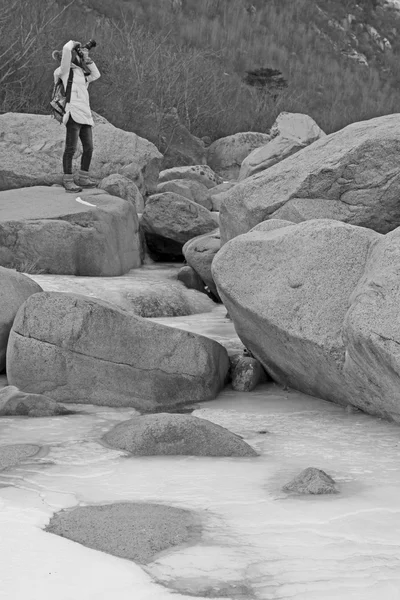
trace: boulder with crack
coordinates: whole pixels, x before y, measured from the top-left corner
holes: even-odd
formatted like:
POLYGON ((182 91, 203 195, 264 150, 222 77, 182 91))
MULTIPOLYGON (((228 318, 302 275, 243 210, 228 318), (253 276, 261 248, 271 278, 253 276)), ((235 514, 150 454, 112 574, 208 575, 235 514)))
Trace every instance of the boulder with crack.
POLYGON ((45 395, 57 401, 83 403, 111 406, 130 406, 141 409, 151 410, 156 408, 213 399, 225 384, 229 363, 226 350, 218 343, 202 336, 157 323, 128 313, 108 303, 87 297, 65 293, 44 292, 31 296, 18 312, 11 331, 7 351, 7 366, 8 382, 26 392, 45 395))
POLYGON ((234 180, 238 179, 241 166, 245 158, 253 151, 257 148, 264 146, 270 141, 271 137, 269 134, 254 132, 241 132, 219 139, 212 143, 207 150, 207 164, 217 173, 226 180, 234 180))
POLYGON ((400 172, 398 168, 398 150, 400 143, 399 117, 395 114, 351 124, 342 130, 324 137, 279 163, 239 183, 225 193, 220 210, 221 243, 249 230, 262 221, 273 218, 285 219, 297 223, 316 218, 331 218, 373 229, 384 234, 400 225, 400 172))

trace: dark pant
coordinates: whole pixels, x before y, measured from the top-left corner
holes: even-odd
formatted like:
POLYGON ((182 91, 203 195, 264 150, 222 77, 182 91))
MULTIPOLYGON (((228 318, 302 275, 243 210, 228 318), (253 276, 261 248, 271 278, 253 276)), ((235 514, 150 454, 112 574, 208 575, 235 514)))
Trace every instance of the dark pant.
POLYGON ((92 126, 75 122, 70 115, 66 128, 66 137, 65 150, 63 156, 63 168, 64 174, 72 174, 72 163, 78 142, 78 138, 80 138, 83 149, 81 160, 81 170, 88 171, 90 166, 93 150, 92 126))

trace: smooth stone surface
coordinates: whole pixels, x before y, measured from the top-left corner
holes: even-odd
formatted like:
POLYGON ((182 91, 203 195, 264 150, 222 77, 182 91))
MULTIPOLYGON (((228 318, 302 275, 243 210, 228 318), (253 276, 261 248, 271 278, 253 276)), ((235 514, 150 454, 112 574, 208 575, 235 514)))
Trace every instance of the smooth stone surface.
POLYGON ((312 467, 308 467, 298 474, 295 478, 285 485, 283 486, 282 490, 287 493, 319 495, 324 494, 334 494, 338 493, 335 482, 329 475, 322 470, 312 467))
POLYGON ((207 286, 217 300, 220 300, 218 292, 212 275, 211 266, 214 259, 220 248, 220 235, 219 228, 211 233, 199 236, 187 242, 183 247, 182 252, 187 262, 198 274, 207 286))
POLYGON ((178 179, 176 180, 172 180, 161 183, 157 187, 157 193, 170 192, 186 197, 186 198, 199 204, 211 211, 213 208, 210 191, 204 184, 194 180, 186 179, 178 179))
POLYGON ((223 244, 234 237, 248 231, 262 221, 272 218, 277 218, 292 221, 297 223, 316 218, 330 218, 373 229, 381 233, 387 233, 400 225, 400 211, 398 198, 400 194, 400 173, 398 169, 398 149, 400 141, 399 114, 393 114, 352 124, 337 132, 324 137, 275 165, 239 183, 225 193, 220 210, 221 240, 223 244))
POLYGON ((252 151, 268 143, 271 138, 270 134, 254 132, 240 132, 223 138, 220 138, 211 144, 207 150, 207 162, 210 167, 224 179, 235 180, 238 178, 242 162, 252 151))
POLYGON ((30 295, 42 291, 41 286, 24 275, 13 270, 0 267, 0 368, 0 372, 4 371, 6 364, 6 350, 10 331, 16 314, 19 308, 30 295))
POLYGON ((110 447, 125 450, 136 456, 177 455, 210 456, 258 456, 254 449, 236 435, 226 429, 206 420, 191 415, 160 413, 137 417, 119 424, 103 436, 103 441, 110 447))
POLYGON ((142 217, 141 224, 145 232, 146 241, 150 251, 160 255, 172 255, 178 257, 182 256, 182 246, 189 240, 197 236, 213 231, 217 225, 211 212, 199 204, 172 192, 165 192, 151 196, 148 200, 142 217))
POLYGON ((182 282, 189 289, 194 289, 200 292, 205 292, 205 285, 199 274, 190 266, 186 265, 181 268, 178 273, 178 280, 182 282))
POLYGON ((36 455, 39 452, 40 448, 39 446, 31 444, 14 444, 10 445, 0 445, 0 471, 7 468, 12 467, 18 464, 26 459, 36 455))
POLYGON ((140 251, 139 224, 135 208, 124 200, 105 193, 101 190, 92 190, 75 194, 67 194, 63 188, 56 186, 51 187, 39 186, 0 192, 0 264, 7 267, 17 265, 18 269, 24 271, 96 276, 114 276, 122 274, 141 265, 140 251))
POLYGON ((162 504, 122 503, 93 506, 82 506, 69 510, 65 510, 55 514, 46 527, 45 531, 67 538, 90 548, 142 564, 146 564, 154 559, 157 554, 170 548, 197 541, 200 536, 201 528, 199 519, 196 514, 190 511, 162 504))
POLYGON ((9 384, 31 393, 43 394, 57 401, 112 406, 130 406, 141 409, 149 409, 164 405, 169 406, 214 398, 224 386, 228 370, 228 358, 225 348, 208 338, 160 324, 128 313, 108 303, 83 296, 53 292, 32 295, 18 312, 11 331, 7 351, 7 371, 9 384))
MULTIPOLYGON (((65 127, 60 125, 50 116, 37 115, 24 113, 6 113, 0 116, 0 190, 46 185, 59 184, 62 180, 62 159, 65 143, 65 127)), ((95 147, 90 167, 90 175, 100 180, 114 173, 119 173, 127 177, 135 183, 142 194, 154 192, 156 187, 163 157, 154 144, 132 132, 128 132, 115 127, 104 118, 96 119, 95 134, 95 147)), ((74 156, 73 167, 74 171, 79 170, 82 150, 80 145, 74 156)))
POLYGON ((142 213, 144 209, 144 202, 143 197, 135 183, 126 177, 120 174, 114 173, 104 178, 99 182, 98 187, 110 194, 124 199, 132 203, 138 213, 142 213))
POLYGON ((19 390, 14 386, 8 386, 0 389, 0 417, 9 416, 44 417, 63 415, 72 413, 65 407, 51 399, 42 395, 25 393, 19 390))
POLYGON ((242 162, 238 176, 239 181, 266 169, 290 156, 326 135, 312 118, 306 114, 282 112, 277 118, 270 131, 270 138, 265 145, 253 150, 242 162))
POLYGON ((241 356, 235 363, 232 373, 232 388, 236 391, 240 391, 249 392, 256 388, 257 385, 267 381, 267 376, 261 364, 257 359, 247 356, 241 356))

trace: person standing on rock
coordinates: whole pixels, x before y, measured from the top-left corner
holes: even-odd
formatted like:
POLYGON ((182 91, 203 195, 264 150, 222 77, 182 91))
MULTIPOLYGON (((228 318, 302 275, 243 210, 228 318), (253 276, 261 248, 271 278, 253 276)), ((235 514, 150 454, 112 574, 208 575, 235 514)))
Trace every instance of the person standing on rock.
POLYGON ((73 76, 70 101, 66 106, 66 112, 62 121, 66 127, 66 139, 63 157, 63 184, 66 192, 77 193, 84 188, 93 188, 98 184, 89 177, 89 171, 93 150, 92 128, 94 124, 89 101, 88 84, 100 78, 100 73, 95 64, 89 57, 89 50, 77 42, 71 40, 63 46, 62 52, 56 50, 52 54, 53 58, 61 60, 61 64, 54 72, 55 83, 61 78, 66 91, 71 68, 73 76), (78 180, 79 186, 75 184, 72 172, 72 163, 79 139, 81 140, 83 150, 78 180))

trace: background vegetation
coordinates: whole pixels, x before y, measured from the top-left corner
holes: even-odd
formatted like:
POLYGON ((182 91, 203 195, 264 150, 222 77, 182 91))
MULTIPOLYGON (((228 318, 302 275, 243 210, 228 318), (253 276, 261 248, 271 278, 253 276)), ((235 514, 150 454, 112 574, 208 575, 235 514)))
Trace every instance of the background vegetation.
POLYGON ((57 65, 51 58, 51 50, 58 49, 71 38, 82 41, 94 37, 99 44, 92 54, 103 76, 91 89, 91 107, 117 126, 146 135, 146 130, 154 125, 156 113, 176 106, 181 120, 193 134, 214 139, 240 131, 267 131, 281 111, 308 113, 328 133, 339 129, 351 122, 399 111, 400 70, 397 65, 400 51, 394 13, 376 9, 376 2, 360 0, 356 9, 354 0, 320 0, 317 7, 315 0, 252 0, 256 13, 249 11, 247 0, 183 0, 181 9, 173 11, 171 0, 0 0, 0 112, 15 111, 47 114, 52 85, 53 71, 57 65), (340 21, 353 9, 363 13, 365 19, 385 32, 392 41, 392 52, 381 53, 365 37, 360 37, 358 49, 368 57, 369 68, 343 56, 344 34, 340 29, 328 41, 324 26, 324 13, 340 21), (262 67, 274 68, 282 72, 288 84, 277 96, 243 83, 246 71, 262 67))

